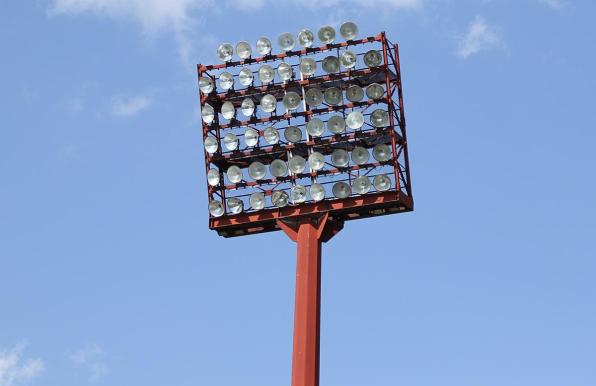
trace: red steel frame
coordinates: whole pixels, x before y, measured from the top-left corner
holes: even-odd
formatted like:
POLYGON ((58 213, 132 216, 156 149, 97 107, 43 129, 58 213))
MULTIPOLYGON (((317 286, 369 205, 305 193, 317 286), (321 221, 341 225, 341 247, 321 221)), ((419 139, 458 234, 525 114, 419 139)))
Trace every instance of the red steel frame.
MULTIPOLYGON (((322 83, 330 80, 359 75, 382 74, 386 89, 385 102, 388 106, 390 119, 389 133, 391 138, 393 159, 388 163, 393 163, 395 186, 393 190, 342 199, 324 200, 320 202, 225 216, 218 218, 210 218, 209 227, 225 237, 230 237, 279 230, 283 230, 289 238, 297 243, 297 259, 292 370, 292 386, 319 386, 320 328, 321 282, 321 244, 329 240, 342 229, 345 221, 361 218, 412 211, 413 203, 410 173, 398 45, 389 43, 384 32, 374 37, 311 48, 258 58, 209 66, 198 65, 198 75, 202 76, 209 71, 247 64, 281 59, 290 56, 297 56, 349 46, 381 41, 384 64, 378 68, 341 73, 294 81, 302 86, 322 83), (399 158, 403 155, 404 164, 400 165, 399 158)), ((220 141, 220 129, 252 123, 260 123, 301 116, 309 116, 318 112, 338 110, 370 104, 370 102, 360 102, 314 110, 221 125, 215 119, 215 137, 220 141)), ((285 151, 296 146, 288 144, 280 149, 251 150, 242 153, 248 160, 235 163, 246 167, 248 162, 270 153, 285 151)), ((223 182, 223 171, 232 159, 229 155, 210 155, 205 152, 205 164, 207 171, 213 162, 218 166, 223 182)), ((246 95, 247 89, 208 96, 201 94, 201 106, 209 100, 221 101, 246 95)), ((258 182, 227 185, 220 188, 219 193, 225 209, 225 192, 238 186, 258 186, 258 182)), ((276 94, 283 93, 285 85, 261 86, 255 90, 276 94)), ((203 139, 214 129, 203 122, 203 139)), ((369 135, 380 135, 388 133, 381 130, 373 130, 369 135)), ((209 187, 210 200, 218 188, 209 187)), ((375 163, 363 166, 379 166, 375 163)), ((315 143, 311 140, 307 145, 315 143)))

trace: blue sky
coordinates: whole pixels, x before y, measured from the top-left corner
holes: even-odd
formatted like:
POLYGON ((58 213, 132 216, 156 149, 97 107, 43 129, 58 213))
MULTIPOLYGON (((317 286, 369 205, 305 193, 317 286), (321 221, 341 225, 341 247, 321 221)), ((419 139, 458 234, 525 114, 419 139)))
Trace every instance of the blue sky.
POLYGON ((207 205, 195 64, 216 62, 215 51, 219 42, 256 41, 257 37, 355 20, 364 36, 386 30, 389 38, 400 43, 416 212, 349 223, 324 249, 321 385, 496 386, 594 386, 596 382, 596 281, 596 176, 594 95, 596 59, 595 3, 585 0, 401 0, 319 1, 301 10, 297 1, 113 0, 4 0, 0 6, 0 114, 0 386, 39 385, 251 386, 288 385, 290 373, 295 247, 282 233, 225 240, 207 229, 207 205))

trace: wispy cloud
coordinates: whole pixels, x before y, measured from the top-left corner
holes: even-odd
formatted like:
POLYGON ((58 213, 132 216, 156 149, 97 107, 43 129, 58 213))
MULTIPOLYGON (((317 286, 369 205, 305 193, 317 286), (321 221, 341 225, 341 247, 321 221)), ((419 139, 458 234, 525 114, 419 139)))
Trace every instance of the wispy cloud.
POLYGON ((498 48, 502 49, 505 45, 500 33, 497 28, 488 24, 485 19, 478 15, 471 23, 466 34, 460 37, 458 47, 456 52, 459 57, 467 58, 482 51, 498 48))
POLYGON ((151 106, 153 102, 153 97, 147 95, 143 95, 129 96, 127 97, 118 95, 113 97, 111 101, 110 110, 113 116, 126 118, 135 116, 139 114, 151 106))
POLYGON ((91 382, 95 382, 109 374, 109 368, 105 361, 105 352, 96 344, 90 344, 72 353, 67 354, 68 358, 76 365, 85 369, 89 374, 89 379, 91 382))
POLYGON ((541 3, 546 5, 551 8, 555 10, 560 10, 564 8, 566 1, 564 0, 537 0, 541 3))
POLYGON ((40 358, 30 359, 23 359, 23 353, 26 347, 26 343, 21 343, 8 350, 0 350, 0 386, 12 386, 28 382, 39 376, 43 371, 45 367, 43 362, 40 358))

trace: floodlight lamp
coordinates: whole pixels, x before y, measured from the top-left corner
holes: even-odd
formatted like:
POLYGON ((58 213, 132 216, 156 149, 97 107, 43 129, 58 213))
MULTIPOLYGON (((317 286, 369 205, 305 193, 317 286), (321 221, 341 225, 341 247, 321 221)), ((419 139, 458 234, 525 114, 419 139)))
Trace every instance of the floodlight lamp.
POLYGON ((362 100, 364 96, 364 91, 361 86, 355 85, 350 85, 346 91, 346 96, 349 101, 353 103, 358 102, 362 100))
POLYGON ((294 48, 295 44, 295 42, 294 38, 292 34, 288 32, 281 34, 278 38, 278 44, 283 51, 290 51, 294 48))
POLYGON ((389 177, 383 174, 382 174, 375 176, 373 180, 373 184, 376 190, 380 192, 386 191, 390 189, 391 187, 391 181, 389 177))
POLYGON ((364 118, 361 112, 359 111, 353 111, 347 115, 346 122, 347 126, 351 129, 358 129, 362 127, 364 123, 364 118))
POLYGON ((235 165, 231 165, 228 169, 226 173, 227 177, 228 177, 229 181, 235 184, 241 182, 243 178, 242 169, 235 165))
POLYGON ((209 154, 213 154, 217 151, 219 146, 216 138, 212 136, 209 136, 205 138, 204 143, 205 149, 209 154))
POLYGON ((234 79, 232 74, 228 72, 224 72, 220 74, 219 79, 219 84, 222 89, 227 90, 231 89, 233 87, 234 83, 234 79))
POLYGON ((244 135, 244 139, 246 146, 253 147, 257 145, 259 140, 259 132, 253 128, 249 128, 245 131, 244 135))
POLYGON ((339 59, 335 56, 328 56, 324 58, 322 62, 322 66, 323 70, 327 73, 334 73, 338 72, 340 67, 340 63, 339 59))
POLYGON ((371 99, 376 100, 381 98, 384 94, 384 90, 382 86, 380 84, 376 83, 372 83, 367 87, 366 92, 368 98, 371 99))
POLYGON ((316 61, 312 58, 303 58, 300 62, 299 66, 300 70, 301 73, 306 76, 310 76, 315 74, 316 70, 316 61))
POLYGON ((293 71, 292 66, 285 62, 281 62, 283 63, 280 63, 277 69, 277 71, 279 76, 283 81, 287 81, 291 79, 293 75, 293 71))
POLYGON ((256 181, 260 180, 264 178, 266 173, 266 169, 264 164, 258 161, 253 161, 249 166, 248 171, 249 175, 252 179, 256 181))
POLYGON ((244 68, 242 69, 241 69, 238 76, 239 80, 240 83, 244 86, 248 86, 252 85, 254 78, 252 71, 248 68, 244 68))
POLYGON ((334 150, 331 156, 331 164, 337 167, 346 167, 348 164, 349 160, 349 156, 347 151, 343 149, 338 149, 334 150))
POLYGON ((376 50, 371 50, 367 52, 366 52, 363 59, 364 59, 365 64, 370 68, 379 66, 382 62, 382 58, 380 53, 376 50))
POLYGON ((283 98, 283 104, 286 109, 291 110, 296 110, 300 105, 301 99, 297 92, 290 91, 285 94, 283 98))
POLYGON ((309 166, 312 171, 318 171, 324 168, 325 160, 323 154, 322 154, 318 152, 314 152, 310 154, 308 158, 308 162, 309 166))
POLYGON ((277 106, 277 101, 276 99, 273 95, 269 94, 265 94, 267 95, 263 96, 260 102, 260 106, 263 111, 266 112, 270 113, 275 111, 277 106))
POLYGON ((325 197, 325 191, 324 186, 318 183, 313 183, 310 187, 310 195, 313 200, 313 201, 317 202, 323 200, 325 197))
POLYGON ((208 184, 213 187, 218 185, 219 184, 220 178, 219 171, 215 169, 209 169, 207 175, 208 184))
POLYGON ((346 127, 345 121, 343 117, 338 115, 337 115, 330 117, 327 122, 327 128, 331 133, 336 134, 340 134, 344 132, 345 130, 345 125, 346 127))
POLYGON ((342 54, 340 58, 340 61, 342 65, 346 68, 350 69, 356 66, 356 62, 357 58, 356 54, 351 51, 347 50, 342 53, 342 54))
POLYGON ((320 28, 318 32, 318 37, 321 42, 325 44, 329 44, 333 42, 335 38, 335 31, 333 27, 329 26, 325 26, 321 28, 320 28))
POLYGON ((373 126, 378 128, 385 127, 388 125, 389 121, 389 116, 388 112, 382 109, 377 109, 371 114, 370 119, 370 121, 373 126))
POLYGON ((227 101, 222 104, 221 111, 221 113, 224 118, 228 120, 230 120, 234 118, 236 113, 236 110, 232 102, 228 101, 227 101))
POLYGON ((209 104, 205 103, 203 107, 201 108, 201 112, 202 120, 207 124, 211 124, 214 120, 215 116, 215 112, 213 107, 209 104))
POLYGON ((208 94, 212 92, 214 88, 214 83, 212 79, 213 78, 207 77, 203 76, 199 77, 199 86, 200 90, 205 94, 208 94))
POLYGON ((253 100, 249 96, 242 101, 241 106, 241 110, 244 116, 245 116, 249 117, 253 115, 255 109, 255 105, 253 100))
POLYGON ((290 126, 285 128, 284 132, 284 136, 287 142, 294 143, 300 142, 302 139, 302 132, 298 127, 294 126, 290 126))
POLYGON ((368 162, 369 158, 369 153, 367 149, 363 147, 357 146, 352 150, 351 157, 352 161, 357 165, 362 165, 368 162))
POLYGON ((323 134, 324 130, 324 124, 321 120, 317 118, 314 118, 309 121, 308 122, 306 126, 306 130, 310 136, 316 137, 320 137, 323 134))
POLYGON ((305 101, 309 106, 316 107, 322 104, 324 98, 323 94, 320 89, 316 88, 311 88, 306 91, 305 96, 305 101))
POLYGON ((291 188, 290 192, 290 196, 292 203, 296 204, 301 203, 306 201, 307 196, 307 192, 306 187, 305 187, 301 185, 296 185, 291 188))
POLYGON ((209 204, 209 213, 214 217, 221 217, 224 213, 224 211, 223 206, 221 202, 216 200, 212 200, 209 204))
POLYGON ((351 189, 349 185, 347 183, 343 182, 338 182, 334 184, 332 188, 332 192, 335 197, 339 199, 348 198, 351 194, 351 189))
POLYGON ((230 212, 230 213, 235 214, 241 213, 243 210, 243 202, 241 199, 234 197, 227 199, 227 207, 230 212))
POLYGON ((250 44, 247 42, 243 41, 236 44, 236 52, 239 58, 244 60, 250 58, 252 51, 250 44))
POLYGON ((265 196, 263 192, 255 192, 250 195, 249 200, 250 207, 255 210, 262 210, 265 206, 265 196))
POLYGON ((283 207, 287 206, 289 198, 288 194, 285 191, 281 190, 275 190, 277 191, 273 191, 272 196, 271 195, 272 204, 277 207, 283 207))
POLYGON ((358 32, 358 28, 356 24, 352 22, 344 22, 340 27, 340 33, 344 39, 348 41, 353 40, 357 37, 358 32))
POLYGON ((233 151, 237 149, 239 144, 239 140, 237 136, 233 133, 228 133, 224 136, 223 143, 225 148, 229 151, 233 151))
POLYGON ((373 156, 377 161, 381 162, 385 162, 390 160, 391 158, 391 151, 389 146, 385 144, 377 144, 373 149, 373 156))
POLYGON ((299 32, 297 37, 299 42, 301 46, 306 47, 306 48, 311 47, 314 41, 314 34, 308 29, 304 29, 299 32))
POLYGON ((232 60, 234 50, 232 45, 229 43, 224 43, 219 46, 217 50, 217 54, 220 60, 227 62, 232 60))
POLYGON ((324 99, 327 104, 332 105, 339 105, 342 101, 342 94, 341 90, 335 87, 331 87, 327 89, 326 89, 324 93, 324 99))
POLYGON ((299 174, 303 172, 306 166, 306 161, 302 156, 298 155, 293 155, 288 161, 288 166, 290 171, 294 174, 299 174))
POLYGON ((264 138, 266 142, 270 145, 274 145, 278 143, 280 138, 279 133, 277 129, 273 127, 267 127, 264 131, 264 138))
POLYGON ((366 176, 360 176, 356 178, 355 178, 352 184, 352 189, 355 193, 360 194, 365 194, 369 192, 371 188, 371 184, 370 179, 366 176))
POLYGON ((259 67, 258 73, 259 79, 263 85, 273 82, 274 78, 274 71, 272 67, 268 65, 263 65, 260 69, 259 67))
POLYGON ((261 55, 269 55, 272 49, 272 44, 270 40, 266 37, 262 37, 257 40, 256 46, 257 48, 257 52, 261 55))

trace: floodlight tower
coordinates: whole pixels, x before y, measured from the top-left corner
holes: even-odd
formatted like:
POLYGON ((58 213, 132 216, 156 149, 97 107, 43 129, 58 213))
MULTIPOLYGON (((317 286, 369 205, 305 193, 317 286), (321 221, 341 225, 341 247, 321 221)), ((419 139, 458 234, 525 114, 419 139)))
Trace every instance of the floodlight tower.
POLYGON ((345 221, 412 211, 413 205, 398 45, 390 42, 383 33, 357 40, 358 28, 353 22, 345 22, 339 29, 344 41, 335 43, 336 31, 331 25, 320 28, 317 35, 323 45, 313 48, 315 34, 304 28, 296 36, 285 32, 277 38, 281 53, 272 54, 272 43, 266 36, 258 39, 254 56, 250 43, 240 41, 235 48, 229 43, 220 44, 216 52, 223 63, 214 65, 198 65, 198 75, 209 204, 209 227, 225 238, 281 230, 297 243, 297 258, 292 373, 292 386, 319 386, 321 270, 321 244, 329 240, 343 228, 345 221), (296 41, 303 47, 296 50, 296 41), (234 50, 239 59, 234 61, 234 50))

